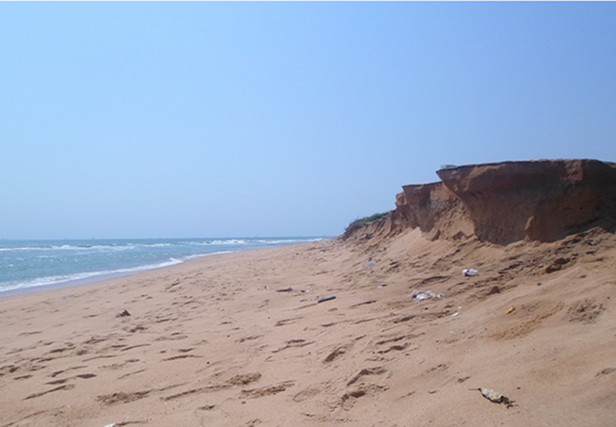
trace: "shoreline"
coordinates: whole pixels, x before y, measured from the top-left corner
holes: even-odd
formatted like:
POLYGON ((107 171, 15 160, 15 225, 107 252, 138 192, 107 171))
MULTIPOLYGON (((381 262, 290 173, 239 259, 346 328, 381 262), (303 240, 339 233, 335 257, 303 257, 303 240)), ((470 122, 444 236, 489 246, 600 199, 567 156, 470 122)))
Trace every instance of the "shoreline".
MULTIPOLYGON (((245 248, 240 246, 232 249, 223 249, 213 252, 200 253, 175 256, 171 254, 168 259, 152 264, 137 265, 133 267, 119 267, 101 271, 88 271, 67 273, 67 276, 77 276, 76 278, 58 279, 54 276, 43 277, 14 284, 14 288, 0 291, 0 299, 11 296, 32 294, 39 292, 45 292, 77 286, 88 285, 118 278, 125 277, 189 262, 193 260, 215 255, 264 249, 272 249, 278 247, 290 246, 317 241, 324 241, 331 238, 316 237, 312 240, 284 244, 274 243, 270 246, 250 246, 245 248), (47 278, 49 283, 36 283, 47 278)), ((286 239, 295 240, 300 238, 294 237, 288 238, 260 238, 256 241, 266 241, 272 239, 277 243, 286 239)), ((211 242, 233 242, 237 239, 215 239, 211 242)), ((134 241, 134 239, 119 239, 127 241, 134 241)), ((192 240, 204 240, 199 237, 192 240)), ((152 239, 141 239, 145 241, 152 241, 152 239)), ((56 241, 62 243, 68 240, 56 241)), ((178 239, 182 241, 191 239, 178 239)), ((247 240, 242 237, 242 241, 247 240)), ((109 240, 114 242, 119 240, 109 240)))
POLYGON ((261 252, 274 251, 280 249, 300 247, 316 243, 329 241, 325 239, 320 241, 296 243, 288 245, 269 247, 262 247, 210 253, 193 256, 174 264, 133 271, 104 274, 47 285, 27 287, 0 292, 0 303, 4 299, 43 295, 52 297, 56 295, 69 293, 72 288, 77 292, 95 288, 99 291, 103 291, 107 286, 111 287, 140 280, 151 280, 156 281, 159 277, 172 273, 176 269, 182 271, 186 268, 204 268, 204 260, 222 257, 232 257, 236 255, 248 254, 249 255, 261 252))
MULTIPOLYGON (((137 267, 132 271, 95 274, 93 276, 79 279, 70 279, 66 281, 56 283, 41 285, 29 286, 0 292, 0 299, 12 296, 18 296, 34 294, 41 292, 51 292, 56 290, 93 285, 122 278, 134 276, 149 272, 168 268, 210 256, 230 254, 241 251, 228 251, 224 252, 218 252, 193 256, 189 258, 170 265, 155 266, 150 268, 141 267, 137 267)), ((254 250, 249 248, 247 251, 254 250)))

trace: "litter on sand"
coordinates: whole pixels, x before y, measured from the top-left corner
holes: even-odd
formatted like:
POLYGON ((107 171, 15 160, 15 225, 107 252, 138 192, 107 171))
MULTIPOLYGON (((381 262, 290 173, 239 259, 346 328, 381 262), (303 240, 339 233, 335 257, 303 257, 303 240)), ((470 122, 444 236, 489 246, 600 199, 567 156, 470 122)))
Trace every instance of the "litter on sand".
POLYGON ((430 299, 434 298, 439 299, 441 299, 445 296, 442 293, 436 294, 430 290, 424 291, 420 291, 414 290, 411 295, 411 298, 415 298, 416 300, 421 301, 430 299))
POLYGON ((512 306, 508 308, 506 312, 506 314, 508 314, 512 313, 515 309, 515 308, 516 307, 512 306))
POLYGON ((333 300, 336 299, 336 296, 332 296, 328 297, 325 297, 318 300, 317 303, 320 303, 333 300))
POLYGON ((514 402, 507 397, 496 391, 495 390, 483 387, 469 390, 479 390, 485 398, 489 400, 494 403, 500 403, 498 404, 504 403, 508 409, 514 406, 514 402))
POLYGON ((463 276, 467 277, 471 277, 477 275, 478 273, 478 271, 474 269, 463 269, 462 272, 463 276))
POLYGON ((375 265, 375 263, 374 262, 370 262, 366 264, 365 267, 366 268, 374 267, 375 265))

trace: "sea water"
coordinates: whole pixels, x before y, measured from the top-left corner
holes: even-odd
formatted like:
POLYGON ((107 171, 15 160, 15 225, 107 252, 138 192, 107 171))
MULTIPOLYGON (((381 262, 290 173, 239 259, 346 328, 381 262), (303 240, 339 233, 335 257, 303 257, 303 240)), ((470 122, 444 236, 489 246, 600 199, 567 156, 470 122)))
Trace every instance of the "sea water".
POLYGON ((104 239, 74 240, 42 240, 34 241, 0 240, 0 296, 22 291, 40 289, 44 287, 69 285, 91 281, 177 264, 192 258, 214 254, 321 240, 322 238, 312 237, 310 238, 247 238, 213 239, 104 239))

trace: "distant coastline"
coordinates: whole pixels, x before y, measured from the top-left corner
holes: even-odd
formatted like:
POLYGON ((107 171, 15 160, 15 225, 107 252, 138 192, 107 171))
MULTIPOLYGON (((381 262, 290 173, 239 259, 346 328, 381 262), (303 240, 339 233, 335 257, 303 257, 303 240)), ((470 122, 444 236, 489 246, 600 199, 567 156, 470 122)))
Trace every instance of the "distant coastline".
POLYGON ((217 254, 317 241, 329 238, 324 236, 308 237, 201 238, 183 239, 116 239, 44 240, 0 240, 0 297, 87 284, 129 275, 182 263, 191 259, 217 254))

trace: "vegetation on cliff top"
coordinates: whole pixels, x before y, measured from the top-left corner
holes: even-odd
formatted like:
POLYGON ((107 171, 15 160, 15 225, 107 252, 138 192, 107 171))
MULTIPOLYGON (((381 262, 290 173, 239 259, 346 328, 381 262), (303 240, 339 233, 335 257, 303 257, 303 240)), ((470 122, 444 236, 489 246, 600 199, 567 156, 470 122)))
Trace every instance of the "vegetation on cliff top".
POLYGON ((386 212, 382 213, 377 213, 367 217, 357 219, 350 223, 345 229, 344 236, 348 236, 356 230, 366 225, 370 224, 383 218, 387 216, 390 212, 386 212))

